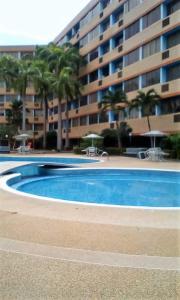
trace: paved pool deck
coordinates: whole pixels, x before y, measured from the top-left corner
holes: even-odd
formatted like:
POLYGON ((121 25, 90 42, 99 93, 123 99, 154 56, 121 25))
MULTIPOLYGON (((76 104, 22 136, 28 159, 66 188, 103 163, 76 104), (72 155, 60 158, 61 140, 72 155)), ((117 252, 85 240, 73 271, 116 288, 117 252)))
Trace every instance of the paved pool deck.
MULTIPOLYGON (((4 190, 0 187, 0 250, 1 255, 0 264, 0 274, 1 280, 0 299, 10 300, 21 299, 27 300, 34 299, 121 299, 127 300, 142 299, 180 299, 179 275, 180 263, 179 259, 180 249, 180 211, 164 209, 148 209, 107 207, 82 205, 38 200, 33 198, 16 195, 4 190)), ((172 161, 158 162, 141 161, 135 158, 121 157, 110 157, 109 161, 105 158, 103 162, 84 165, 82 167, 136 168, 179 169, 180 164, 172 161)), ((20 162, 5 162, 0 164, 0 173, 5 172, 10 168, 24 164, 20 162)), ((73 157, 73 155, 58 154, 54 156, 65 157, 73 157)))

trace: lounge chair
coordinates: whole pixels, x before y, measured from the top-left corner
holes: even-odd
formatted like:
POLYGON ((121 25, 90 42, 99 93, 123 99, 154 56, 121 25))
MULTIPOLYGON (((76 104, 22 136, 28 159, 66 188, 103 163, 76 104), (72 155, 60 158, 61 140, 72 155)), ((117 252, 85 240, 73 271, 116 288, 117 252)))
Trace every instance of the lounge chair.
POLYGON ((138 153, 138 157, 141 159, 153 161, 160 161, 164 160, 164 157, 169 155, 170 154, 163 152, 161 148, 157 147, 158 148, 150 148, 146 151, 142 151, 138 153))

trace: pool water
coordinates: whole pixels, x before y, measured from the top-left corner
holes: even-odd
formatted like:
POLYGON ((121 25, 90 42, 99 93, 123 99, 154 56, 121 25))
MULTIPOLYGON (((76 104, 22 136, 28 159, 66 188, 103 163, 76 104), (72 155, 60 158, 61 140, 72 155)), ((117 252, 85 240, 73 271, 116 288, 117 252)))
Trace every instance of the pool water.
POLYGON ((179 195, 180 189, 180 177, 178 172, 168 171, 137 170, 103 169, 82 169, 76 170, 61 170, 58 176, 38 177, 29 179, 25 179, 12 186, 22 192, 50 198, 66 200, 67 201, 76 201, 85 203, 93 203, 114 205, 133 206, 164 207, 180 207, 180 199, 179 195))
POLYGON ((31 162, 37 162, 48 163, 71 164, 75 164, 90 163, 97 162, 97 160, 89 159, 73 158, 51 157, 47 157, 43 156, 39 157, 21 156, 22 157, 12 156, 0 156, 0 163, 2 162, 11 161, 15 161, 22 162, 20 161, 31 162))

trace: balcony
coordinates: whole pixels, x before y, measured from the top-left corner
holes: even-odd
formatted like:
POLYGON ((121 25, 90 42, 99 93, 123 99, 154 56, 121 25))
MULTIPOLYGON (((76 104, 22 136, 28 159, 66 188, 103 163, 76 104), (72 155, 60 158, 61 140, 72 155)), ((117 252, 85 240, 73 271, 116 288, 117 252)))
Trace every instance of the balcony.
POLYGON ((159 68, 163 66, 174 62, 179 60, 180 52, 180 45, 176 45, 178 46, 173 47, 168 50, 169 51, 168 56, 166 59, 163 59, 163 56, 161 52, 157 53, 137 62, 130 65, 124 68, 123 73, 124 79, 126 79, 134 77, 138 75, 138 74, 142 74, 152 70, 155 69, 159 68))
POLYGON ((157 37, 161 34, 165 33, 176 27, 179 23, 180 15, 180 11, 176 11, 176 12, 169 16, 169 25, 163 27, 163 20, 159 20, 159 21, 146 28, 146 29, 141 32, 138 33, 129 39, 124 42, 124 50, 125 52, 129 52, 132 49, 134 49, 151 40, 157 37))
MULTIPOLYGON (((154 116, 150 116, 151 131, 152 130, 156 130, 163 131, 171 133, 174 133, 179 132, 179 128, 180 128, 179 122, 174 122, 174 116, 175 116, 179 114, 167 114, 169 115, 154 116)), ((133 134, 139 134, 149 131, 147 120, 147 118, 143 118, 139 119, 128 119, 127 121, 129 125, 133 128, 133 134)))
POLYGON ((91 104, 80 107, 77 109, 69 111, 69 118, 73 118, 89 114, 96 113, 98 110, 98 104, 96 103, 92 103, 94 104, 91 104))
MULTIPOLYGON (((90 131, 99 133, 99 135, 102 131, 103 130, 107 128, 110 128, 110 124, 108 123, 100 123, 102 124, 98 124, 88 125, 84 126, 72 127, 70 132, 69 135, 70 138, 80 138, 86 134, 90 131)), ((64 136, 65 138, 65 135, 64 136)))
MULTIPOLYGON (((155 89, 158 94, 161 95, 162 98, 164 98, 176 96, 180 94, 179 89, 180 83, 180 79, 176 79, 178 80, 175 80, 164 83, 161 84, 161 83, 143 88, 143 91, 146 92, 151 89, 155 89), (166 90, 165 88, 163 92, 163 87, 166 86, 166 90)), ((134 99, 137 95, 137 91, 135 91, 127 93, 128 99, 130 100, 134 99)))

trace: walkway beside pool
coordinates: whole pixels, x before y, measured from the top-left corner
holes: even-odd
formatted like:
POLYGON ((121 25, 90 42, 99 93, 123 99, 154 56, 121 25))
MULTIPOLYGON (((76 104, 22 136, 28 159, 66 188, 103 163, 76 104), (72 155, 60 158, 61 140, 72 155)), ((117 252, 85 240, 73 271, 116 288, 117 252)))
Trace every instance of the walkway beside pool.
MULTIPOLYGON (((23 299, 106 299, 128 300, 143 299, 168 299, 178 299, 179 295, 178 285, 180 261, 178 260, 180 239, 180 214, 178 210, 158 209, 148 209, 89 206, 45 201, 22 197, 0 189, 0 228, 1 236, 0 240, 1 258, 0 266, 1 272, 1 298, 6 300, 23 299)), ((94 164, 80 165, 84 167, 141 168, 172 169, 179 170, 180 163, 175 162, 155 162, 141 161, 135 158, 119 157, 110 157, 110 160, 94 164)), ((19 162, 0 163, 0 173, 13 166, 24 164, 19 162)), ((62 154, 58 157, 68 156, 62 154)))

